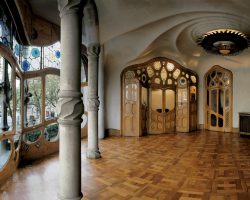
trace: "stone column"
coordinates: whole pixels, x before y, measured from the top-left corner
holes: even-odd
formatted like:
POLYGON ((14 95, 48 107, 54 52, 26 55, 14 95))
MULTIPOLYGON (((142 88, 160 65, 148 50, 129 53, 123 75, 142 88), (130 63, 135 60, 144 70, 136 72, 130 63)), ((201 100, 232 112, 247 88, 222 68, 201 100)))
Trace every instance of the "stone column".
POLYGON ((99 105, 98 94, 98 60, 100 49, 100 47, 98 43, 93 43, 88 46, 87 50, 88 54, 88 99, 87 97, 88 103, 87 107, 88 113, 88 141, 87 158, 96 159, 101 157, 101 155, 99 151, 98 142, 98 109, 99 105))
POLYGON ((60 83, 60 89, 59 98, 57 106, 60 139, 59 150, 59 186, 58 197, 62 200, 80 200, 82 196, 81 189, 81 123, 82 119, 81 118, 83 111, 83 104, 81 98, 80 84, 81 82, 81 54, 82 21, 83 5, 83 0, 59 0, 59 6, 61 21, 61 60, 60 83))
POLYGON ((98 88, 98 93, 100 104, 98 116, 98 136, 101 140, 102 139, 105 137, 105 125, 104 104, 104 61, 103 63, 104 55, 104 49, 102 44, 99 59, 99 71, 98 88))
POLYGON ((88 141, 87 158, 96 159, 102 157, 99 151, 98 142, 98 110, 99 106, 98 91, 98 65, 100 49, 99 40, 98 16, 97 9, 94 0, 87 0, 87 3, 84 9, 84 20, 85 28, 87 43, 88 65, 88 96, 87 100, 88 104, 87 106, 88 114, 88 141))

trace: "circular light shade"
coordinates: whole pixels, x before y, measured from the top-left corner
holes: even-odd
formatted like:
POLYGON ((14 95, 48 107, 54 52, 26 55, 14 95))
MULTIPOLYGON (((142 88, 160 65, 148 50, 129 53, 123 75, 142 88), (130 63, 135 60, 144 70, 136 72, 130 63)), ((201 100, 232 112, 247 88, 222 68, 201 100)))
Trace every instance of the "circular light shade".
POLYGON ((197 40, 197 43, 201 46, 208 52, 215 54, 224 55, 235 55, 242 51, 243 50, 249 47, 249 41, 248 37, 244 34, 238 31, 230 29, 217 29, 219 30, 215 30, 208 32, 201 37, 197 40))

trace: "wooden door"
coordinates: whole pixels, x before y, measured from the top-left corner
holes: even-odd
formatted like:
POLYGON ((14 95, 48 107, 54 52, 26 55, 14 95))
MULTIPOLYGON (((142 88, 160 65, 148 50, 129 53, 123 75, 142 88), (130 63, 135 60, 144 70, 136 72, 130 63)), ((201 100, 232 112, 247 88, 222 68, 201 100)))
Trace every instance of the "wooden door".
POLYGON ((159 134, 164 133, 164 121, 163 100, 163 91, 160 89, 150 89, 150 107, 149 116, 150 114, 149 126, 149 130, 150 134, 159 134))
POLYGON ((164 101, 164 105, 163 105, 165 113, 164 114, 164 121, 165 119, 164 127, 164 131, 165 133, 174 132, 175 130, 175 120, 176 122, 175 115, 176 115, 175 112, 176 112, 175 107, 175 92, 176 91, 167 89, 168 90, 164 90, 164 94, 163 97, 164 101))
POLYGON ((230 132, 232 129, 232 73, 228 70, 224 69, 218 66, 215 66, 206 74, 205 79, 206 88, 205 97, 205 114, 206 112, 205 119, 205 126, 208 130, 226 132, 230 132))
POLYGON ((123 135, 126 136, 139 136, 141 135, 140 128, 140 101, 139 103, 140 97, 140 87, 139 80, 135 79, 125 79, 124 83, 123 96, 123 122, 123 135))
POLYGON ((176 115, 176 131, 179 132, 189 132, 189 103, 188 99, 189 93, 187 83, 187 81, 185 77, 181 77, 178 81, 177 90, 177 96, 176 115))
POLYGON ((197 130, 197 91, 196 86, 190 86, 189 101, 189 131, 192 131, 197 130))

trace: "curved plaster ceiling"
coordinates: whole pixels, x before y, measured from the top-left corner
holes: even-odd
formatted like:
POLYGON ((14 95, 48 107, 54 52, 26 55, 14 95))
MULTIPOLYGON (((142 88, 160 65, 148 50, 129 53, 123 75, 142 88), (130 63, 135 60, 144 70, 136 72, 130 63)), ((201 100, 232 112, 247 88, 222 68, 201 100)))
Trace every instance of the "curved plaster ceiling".
MULTIPOLYGON (((101 43, 105 45, 105 54, 116 56, 128 65, 131 64, 145 61, 153 57, 162 56, 173 59, 183 65, 192 69, 196 69, 201 63, 208 59, 224 61, 236 66, 240 65, 249 66, 248 62, 249 48, 236 56, 225 57, 209 54, 196 44, 196 39, 206 32, 216 29, 227 28, 238 30, 250 36, 250 2, 247 0, 229 0, 225 1, 209 0, 136 0, 96 0, 99 17, 100 39, 101 43), (117 50, 121 48, 122 53, 117 50)), ((39 1, 29 0, 34 13, 58 24, 59 20, 58 11, 54 11, 58 0, 52 0, 48 1, 44 0, 39 1)))

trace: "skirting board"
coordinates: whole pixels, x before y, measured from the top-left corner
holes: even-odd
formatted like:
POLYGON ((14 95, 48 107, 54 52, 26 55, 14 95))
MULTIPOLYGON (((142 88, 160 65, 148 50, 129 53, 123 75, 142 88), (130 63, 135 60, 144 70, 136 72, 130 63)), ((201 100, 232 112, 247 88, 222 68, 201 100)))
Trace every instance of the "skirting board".
POLYGON ((116 129, 106 129, 105 132, 105 137, 113 136, 117 136, 120 137, 121 135, 121 134, 120 130, 116 129))

